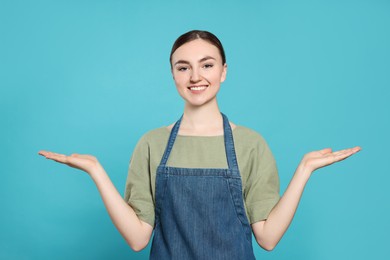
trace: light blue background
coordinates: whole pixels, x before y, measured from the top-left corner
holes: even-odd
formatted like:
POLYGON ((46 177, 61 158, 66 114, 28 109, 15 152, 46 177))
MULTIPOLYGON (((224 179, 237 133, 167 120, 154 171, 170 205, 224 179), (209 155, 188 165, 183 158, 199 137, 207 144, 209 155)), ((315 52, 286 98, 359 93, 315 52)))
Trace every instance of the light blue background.
POLYGON ((222 41, 227 52, 228 76, 219 95, 220 108, 234 122, 259 131, 267 140, 277 160, 283 193, 303 153, 326 147, 337 149, 358 145, 364 150, 348 160, 316 172, 308 183, 293 223, 275 250, 268 253, 255 244, 255 254, 260 259, 383 259, 387 257, 390 226, 389 187, 390 178, 388 166, 390 94, 390 2, 385 0, 347 1, 140 1, 1 1, 0 5, 0 149, 1 170, 0 259, 147 259, 149 248, 139 253, 132 252, 110 221, 94 184, 86 174, 62 165, 56 164, 37 155, 38 150, 45 149, 65 153, 90 153, 98 157, 119 190, 123 194, 129 159, 137 140, 148 130, 174 122, 182 113, 183 103, 174 87, 168 62, 171 45, 180 34, 192 29, 204 29, 215 33, 222 41))

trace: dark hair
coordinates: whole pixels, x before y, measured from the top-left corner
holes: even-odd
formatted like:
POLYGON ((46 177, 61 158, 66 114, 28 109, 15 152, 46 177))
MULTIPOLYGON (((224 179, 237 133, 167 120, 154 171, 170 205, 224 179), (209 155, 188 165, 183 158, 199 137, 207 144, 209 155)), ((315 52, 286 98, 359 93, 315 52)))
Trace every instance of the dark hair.
POLYGON ((170 63, 172 67, 172 56, 175 51, 181 46, 188 42, 198 39, 201 39, 206 41, 218 48, 219 51, 222 58, 222 64, 224 65, 226 62, 226 58, 224 50, 222 44, 218 38, 213 34, 207 31, 196 30, 192 30, 184 34, 177 38, 172 47, 170 55, 170 63))

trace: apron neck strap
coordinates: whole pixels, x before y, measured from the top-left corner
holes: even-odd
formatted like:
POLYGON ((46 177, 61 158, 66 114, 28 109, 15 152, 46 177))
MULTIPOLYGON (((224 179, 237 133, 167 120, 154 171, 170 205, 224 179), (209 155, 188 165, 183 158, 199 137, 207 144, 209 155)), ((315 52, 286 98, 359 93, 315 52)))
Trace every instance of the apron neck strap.
POLYGON ((224 138, 225 148, 228 165, 228 166, 230 170, 234 170, 238 172, 238 165, 235 152, 234 141, 231 127, 230 126, 227 116, 222 113, 221 114, 223 118, 224 138))
MULTIPOLYGON (((223 120, 224 138, 225 150, 229 169, 238 171, 238 165, 234 145, 232 130, 230 126, 228 118, 222 113, 223 120)), ((183 116, 183 114, 172 128, 166 148, 160 163, 160 166, 165 167, 178 133, 179 129, 183 116)))
POLYGON ((178 132, 183 116, 183 114, 177 122, 176 122, 171 130, 168 142, 164 153, 160 163, 160 166, 165 167, 170 154, 174 143, 177 136, 178 132))

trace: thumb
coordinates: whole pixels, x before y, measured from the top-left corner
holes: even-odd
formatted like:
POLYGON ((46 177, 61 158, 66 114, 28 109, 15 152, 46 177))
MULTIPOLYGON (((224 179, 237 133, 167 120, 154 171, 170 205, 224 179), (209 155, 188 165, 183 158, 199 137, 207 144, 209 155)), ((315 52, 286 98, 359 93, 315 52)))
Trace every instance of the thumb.
POLYGON ((324 155, 332 152, 332 149, 330 148, 326 148, 319 151, 319 152, 324 155))

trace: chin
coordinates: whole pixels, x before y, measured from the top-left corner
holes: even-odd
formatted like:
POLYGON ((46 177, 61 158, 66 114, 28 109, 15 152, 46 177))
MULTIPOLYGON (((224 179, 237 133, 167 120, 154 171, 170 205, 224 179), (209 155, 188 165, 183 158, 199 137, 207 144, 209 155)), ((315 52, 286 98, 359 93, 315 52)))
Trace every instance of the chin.
POLYGON ((211 103, 217 99, 215 98, 211 98, 213 99, 209 99, 205 100, 206 99, 199 100, 189 99, 185 99, 186 105, 187 105, 195 107, 200 107, 207 104, 211 103))
POLYGON ((194 107, 200 107, 207 104, 214 102, 216 102, 216 94, 218 93, 209 93, 205 95, 200 95, 198 96, 190 94, 184 92, 184 93, 179 91, 179 95, 182 97, 185 102, 186 105, 194 107))

